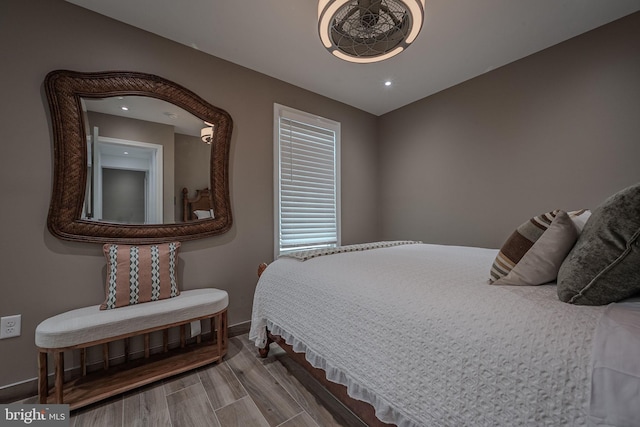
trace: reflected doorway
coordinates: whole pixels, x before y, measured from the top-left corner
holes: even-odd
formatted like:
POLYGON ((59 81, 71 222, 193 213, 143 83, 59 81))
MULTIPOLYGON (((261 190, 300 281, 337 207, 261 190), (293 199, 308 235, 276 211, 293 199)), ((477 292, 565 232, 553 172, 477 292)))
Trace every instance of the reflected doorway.
POLYGON ((102 219, 106 221, 122 223, 144 223, 146 218, 147 180, 147 172, 143 171, 102 168, 102 219))
POLYGON ((158 224, 163 222, 163 194, 162 145, 99 136, 97 128, 94 128, 92 153, 93 161, 91 165, 92 187, 90 191, 92 197, 87 197, 92 201, 92 205, 87 211, 92 212, 91 219, 102 220, 111 222, 137 224, 158 224))

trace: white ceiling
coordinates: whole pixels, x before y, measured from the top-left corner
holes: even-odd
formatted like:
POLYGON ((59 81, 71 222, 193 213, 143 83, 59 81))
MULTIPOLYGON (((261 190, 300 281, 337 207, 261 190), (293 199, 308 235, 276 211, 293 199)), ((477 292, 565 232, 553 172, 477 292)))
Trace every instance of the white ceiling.
POLYGON ((375 114, 380 115, 541 50, 624 16, 640 10, 640 0, 427 0, 425 25, 414 44, 401 54, 384 62, 372 64, 355 64, 341 61, 326 51, 319 40, 317 28, 317 0, 66 0, 75 4, 221 58, 375 114), (386 80, 393 82, 390 87, 383 86, 386 80))
POLYGON ((175 105, 165 101, 153 98, 142 96, 124 96, 126 97, 88 98, 82 98, 83 110, 112 115, 174 126, 175 133, 200 137, 200 130, 205 126, 204 122, 190 113, 175 105), (126 110, 122 109, 126 106, 126 110))

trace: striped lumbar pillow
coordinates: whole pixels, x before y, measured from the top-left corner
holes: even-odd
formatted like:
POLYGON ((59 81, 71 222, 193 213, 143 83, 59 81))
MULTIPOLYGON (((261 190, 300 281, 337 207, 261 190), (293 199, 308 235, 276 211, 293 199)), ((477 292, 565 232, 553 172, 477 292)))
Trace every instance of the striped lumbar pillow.
POLYGON ((578 231, 571 218, 565 211, 556 210, 532 218, 518 227, 507 240, 500 250, 492 266, 490 283, 498 285, 538 285, 550 282, 556 279, 561 264, 577 240, 578 231))
POLYGON ((104 244, 103 249, 107 262, 106 297, 105 302, 100 306, 101 310, 108 309, 174 297, 179 295, 177 280, 177 255, 180 245, 179 241, 163 244, 134 246, 130 245, 104 244))

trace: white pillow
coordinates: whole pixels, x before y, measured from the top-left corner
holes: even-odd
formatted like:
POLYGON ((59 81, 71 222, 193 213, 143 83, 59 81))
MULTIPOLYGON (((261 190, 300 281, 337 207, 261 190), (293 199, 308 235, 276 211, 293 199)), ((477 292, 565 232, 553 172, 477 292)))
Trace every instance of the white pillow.
POLYGON ((569 217, 573 222, 576 227, 578 234, 580 234, 585 224, 591 215, 591 210, 587 209, 580 210, 568 212, 569 217))
POLYGON ((211 210, 195 210, 194 213, 197 218, 197 219, 201 219, 214 218, 213 209, 209 209, 211 210))

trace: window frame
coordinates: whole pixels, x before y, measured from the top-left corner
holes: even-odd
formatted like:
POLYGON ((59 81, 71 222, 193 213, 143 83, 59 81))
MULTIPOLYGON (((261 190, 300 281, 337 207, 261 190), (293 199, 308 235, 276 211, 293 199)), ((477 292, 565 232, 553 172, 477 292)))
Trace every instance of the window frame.
POLYGON ((336 230, 336 245, 318 246, 312 248, 341 246, 341 204, 340 155, 341 123, 336 121, 279 104, 274 102, 274 172, 273 176, 274 180, 274 254, 276 259, 283 254, 305 249, 304 247, 299 247, 288 249, 281 249, 281 233, 282 229, 281 214, 281 157, 280 118, 282 117, 312 126, 331 131, 334 133, 334 176, 336 220, 335 224, 336 230))

